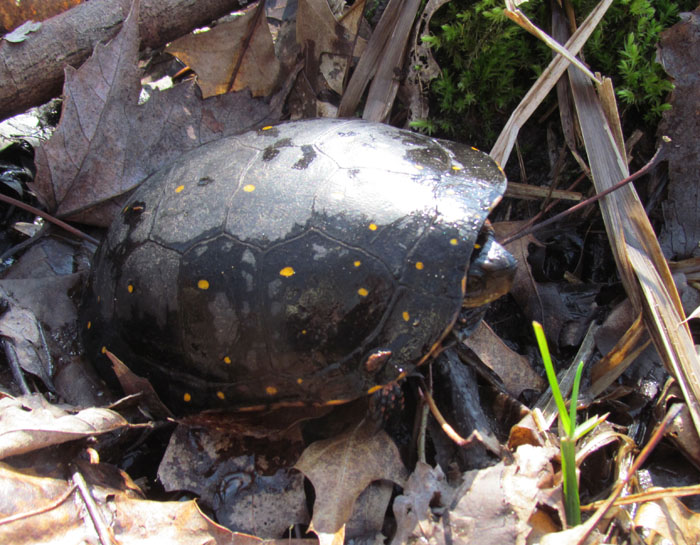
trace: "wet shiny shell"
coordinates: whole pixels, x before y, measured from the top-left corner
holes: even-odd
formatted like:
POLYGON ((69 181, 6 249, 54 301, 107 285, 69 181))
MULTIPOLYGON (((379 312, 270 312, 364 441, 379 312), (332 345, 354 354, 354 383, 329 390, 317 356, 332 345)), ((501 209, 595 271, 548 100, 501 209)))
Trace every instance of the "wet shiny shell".
POLYGON ((218 140, 189 153, 145 181, 113 224, 95 259, 82 313, 88 355, 106 369, 105 346, 137 373, 148 378, 174 412, 263 405, 328 404, 357 398, 411 370, 449 330, 461 306, 466 272, 475 240, 490 208, 506 188, 503 172, 488 156, 473 149, 380 124, 330 119, 294 122, 218 140))

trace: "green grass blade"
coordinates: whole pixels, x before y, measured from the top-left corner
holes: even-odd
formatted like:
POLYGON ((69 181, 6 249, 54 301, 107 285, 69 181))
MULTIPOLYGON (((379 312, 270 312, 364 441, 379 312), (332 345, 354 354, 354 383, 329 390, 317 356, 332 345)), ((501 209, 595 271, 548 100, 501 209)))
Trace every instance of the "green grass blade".
POLYGON ((576 424, 577 408, 578 397, 584 362, 580 361, 577 368, 571 394, 570 403, 570 418, 569 427, 566 431, 568 438, 575 439, 576 424))
POLYGON ((599 425, 606 420, 609 413, 605 413, 604 415, 594 416, 590 418, 581 424, 576 427, 574 434, 574 439, 578 440, 579 439, 594 429, 599 425))
POLYGON ((575 526, 581 524, 581 517, 578 484, 576 472, 575 451, 575 443, 573 439, 565 437, 561 439, 562 472, 563 482, 564 504, 567 522, 570 526, 575 526))
POLYGON ((541 353, 547 377, 564 429, 568 431, 571 427, 569 417, 564 400, 561 394, 549 351, 545 335, 542 326, 538 322, 533 321, 533 327, 540 352, 541 353))

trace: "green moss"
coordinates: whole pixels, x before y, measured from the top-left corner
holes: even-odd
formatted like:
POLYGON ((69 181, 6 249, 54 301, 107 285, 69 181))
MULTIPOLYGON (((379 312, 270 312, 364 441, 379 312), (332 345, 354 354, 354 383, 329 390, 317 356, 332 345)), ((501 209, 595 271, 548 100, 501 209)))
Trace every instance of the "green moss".
MULTIPOLYGON (((505 17, 502 0, 452 0, 433 17, 430 36, 423 38, 430 45, 441 68, 441 74, 431 85, 432 118, 414 124, 427 132, 437 132, 486 144, 492 143, 512 110, 524 95, 551 58, 551 52, 547 47, 505 17)), ((584 58, 592 69, 612 78, 623 112, 636 112, 650 125, 657 123, 663 111, 669 108, 666 99, 673 86, 655 60, 655 48, 661 32, 678 21, 678 12, 694 9, 691 0, 616 0, 584 48, 584 58)), ((548 30, 550 17, 547 5, 541 2, 528 2, 520 7, 541 28, 548 30)), ((580 23, 596 4, 598 0, 572 0, 580 23)))
MULTIPOLYGON (((603 20, 584 47, 584 55, 593 68, 612 78, 623 110, 637 111, 649 125, 657 124, 662 113, 671 106, 665 102, 673 86, 660 65, 655 62, 656 48, 661 32, 677 22, 679 11, 694 9, 693 3, 682 0, 678 2, 669 0, 618 0, 611 7, 603 20)), ((596 4, 591 0, 573 0, 577 12, 586 13, 596 4)))

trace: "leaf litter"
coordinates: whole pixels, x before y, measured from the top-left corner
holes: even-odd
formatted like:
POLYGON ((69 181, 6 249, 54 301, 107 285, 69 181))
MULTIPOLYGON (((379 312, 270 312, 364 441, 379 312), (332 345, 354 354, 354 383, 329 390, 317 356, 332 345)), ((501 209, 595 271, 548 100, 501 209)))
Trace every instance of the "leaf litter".
MULTIPOLYGON (((490 406, 500 424, 520 422, 511 428, 480 422, 482 436, 494 439, 510 429, 509 451, 477 457, 485 467, 464 471, 435 439, 436 456, 448 473, 419 461, 409 476, 404 468, 405 450, 368 420, 346 419, 347 431, 314 442, 303 439, 305 417, 295 418, 268 443, 268 458, 239 455, 239 444, 260 442, 268 432, 253 431, 233 422, 180 421, 157 470, 169 498, 192 493, 221 523, 276 538, 284 527, 308 523, 301 473, 309 479, 316 497, 310 526, 324 542, 336 542, 346 536, 354 505, 382 521, 394 485, 403 491, 393 499, 395 527, 392 544, 411 541, 448 542, 579 543, 603 540, 594 516, 578 528, 562 529, 561 487, 556 434, 549 431, 553 413, 534 411, 512 404, 490 406), (274 452, 294 459, 304 449, 295 471, 282 470, 289 480, 265 484, 264 473, 278 473, 274 452), (358 499, 369 483, 382 479, 374 499, 358 499)), ((128 191, 172 158, 207 141, 279 119, 290 85, 254 76, 234 93, 213 95, 230 76, 231 67, 270 56, 268 27, 240 17, 238 25, 260 29, 262 41, 237 37, 220 57, 186 38, 174 48, 196 73, 202 87, 211 86, 212 97, 202 99, 192 80, 155 93, 141 105, 135 6, 117 39, 96 48, 94 56, 78 70, 67 69, 64 108, 58 129, 37 154, 38 173, 33 188, 45 206, 60 216, 104 227, 128 191), (270 102, 252 97, 250 91, 259 82, 259 95, 279 94, 270 102), (239 61, 247 46, 262 54, 239 61), (220 64, 218 75, 205 72, 206 64, 220 64)), ((0 540, 15 543, 64 543, 92 539, 93 529, 111 531, 121 543, 152 540, 190 543, 199 539, 222 543, 259 541, 220 527, 203 514, 194 501, 148 501, 126 474, 99 460, 99 454, 139 421, 153 427, 135 398, 118 407, 129 419, 110 409, 58 407, 36 396, 0 401, 0 435, 3 451, 18 467, 2 466, 3 498, 8 499, 0 519, 0 540), (56 474, 40 478, 21 471, 22 463, 39 459, 56 474), (90 526, 76 512, 88 512, 98 505, 90 526), (14 501, 21 489, 27 490, 26 502, 14 501), (65 444, 77 448, 59 453, 53 447, 65 444), (85 479, 89 492, 80 503, 79 497, 85 479)), ((681 384, 663 401, 684 399, 688 405, 673 419, 676 438, 697 429, 697 359, 670 274, 631 186, 606 198, 601 202, 618 267, 635 314, 640 315, 669 369, 681 384)), ((626 176, 625 152, 611 135, 620 132, 592 93, 589 82, 574 68, 568 68, 595 184, 614 182, 626 176)), ((50 321, 31 283, 25 283, 20 296, 5 283, 5 300, 14 300, 12 311, 3 316, 3 334, 18 345, 28 342, 19 360, 39 362, 38 367, 24 366, 51 391, 52 368, 31 328, 50 321)), ((497 391, 510 393, 511 398, 542 389, 542 382, 523 357, 502 344, 494 331, 484 330, 463 347, 488 366, 489 380, 497 391)), ((521 281, 516 288, 528 316, 550 318, 553 337, 561 337, 577 319, 555 286, 536 280, 527 264, 529 245, 540 243, 535 239, 516 241, 521 281)), ((693 542, 697 516, 671 495, 672 489, 650 490, 661 495, 641 502, 634 523, 677 543, 693 542)), ((608 447, 616 449, 618 460, 632 460, 633 439, 603 424, 580 447, 581 480, 592 479, 585 461, 608 447)), ((345 38, 336 42, 306 26, 307 40, 329 43, 304 69, 316 81, 322 53, 356 57, 354 30, 333 31, 345 38)), ((535 98, 528 94, 491 153, 505 163, 521 126, 545 94, 540 90, 535 98)), ((609 4, 601 3, 566 46, 575 54, 609 4)), ((313 95, 295 88, 302 100, 296 112, 324 109, 313 95)), ((393 91, 384 88, 375 100, 383 112, 393 101, 393 91)), ((600 401, 584 400, 591 407, 613 403, 617 385, 600 401)), ((330 29, 325 3, 308 2, 305 8, 323 14, 330 29)), ((61 325, 72 318, 75 309, 64 301, 65 312, 56 314, 61 325)), ((74 277, 49 289, 64 298, 74 277)), ((626 514, 617 510, 609 519, 626 526, 626 514)), ((382 530, 376 521, 364 529, 376 537, 382 530)), ((616 357, 621 348, 608 342, 606 351, 616 357)), ((567 65, 559 57, 552 62, 562 74, 567 65)), ((678 447, 692 458, 693 443, 678 447)), ((659 403, 658 422, 664 419, 666 405, 659 403)), ((414 79, 412 105, 420 104, 414 79)), ((579 323, 576 338, 582 341, 586 330, 579 323)), ((294 62, 281 62, 295 76, 294 62)), ((379 50, 370 41, 368 59, 379 50)), ((620 410, 632 413, 635 409, 618 402, 620 410)), ((665 56, 675 44, 667 37, 665 56)), ((640 489, 634 483, 626 485, 628 492, 640 489)), ((593 329, 583 342, 592 345, 593 329)), ((424 50, 413 58, 427 59, 424 50)), ((634 440, 644 445, 644 434, 634 440)))
POLYGON ((90 59, 78 69, 66 68, 65 99, 60 122, 51 139, 37 151, 37 177, 32 187, 43 204, 57 216, 88 224, 107 226, 120 208, 125 196, 149 175, 182 153, 209 141, 273 121, 278 117, 264 101, 253 99, 248 91, 215 96, 203 101, 192 83, 153 93, 145 104, 138 105, 141 87, 138 65, 138 16, 133 7, 118 36, 107 45, 99 44, 90 59))

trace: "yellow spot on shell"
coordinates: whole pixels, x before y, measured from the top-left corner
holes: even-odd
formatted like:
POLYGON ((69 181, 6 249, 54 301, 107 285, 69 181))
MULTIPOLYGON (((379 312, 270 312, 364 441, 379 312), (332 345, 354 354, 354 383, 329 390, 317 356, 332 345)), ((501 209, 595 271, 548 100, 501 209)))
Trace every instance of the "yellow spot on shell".
POLYGON ((408 322, 410 319, 410 314, 406 311, 405 310, 402 314, 402 317, 404 321, 408 322))
POLYGON ((87 324, 86 328, 89 330, 90 328, 91 330, 91 321, 88 321, 87 324))
POLYGON ((217 391, 217 393, 216 394, 219 399, 224 400, 225 398, 225 394, 221 391, 217 391))
POLYGON ((462 169, 462 167, 458 165, 452 165, 452 170, 457 171, 463 170, 462 169))
POLYGON ((473 146, 471 146, 471 149, 475 151, 480 151, 479 149, 473 146))
POLYGON ((106 346, 102 346, 101 351, 102 354, 106 354, 107 350, 106 346))
POLYGON ((353 262, 354 267, 360 267, 361 263, 361 261, 359 260, 357 260, 353 262))
POLYGON ((476 249, 477 250, 481 248, 481 245, 477 243, 474 244, 474 249, 476 249))
POLYGON ((346 399, 335 399, 333 400, 328 400, 327 402, 323 403, 328 406, 335 406, 347 403, 350 400, 346 399))
POLYGON ((382 386, 380 385, 376 385, 367 390, 367 394, 370 395, 376 392, 377 391, 382 389, 382 386))
POLYGON ((450 245, 454 246, 458 245, 458 240, 459 239, 453 238, 449 240, 450 245))
POLYGON ((307 330, 305 329, 304 328, 301 332, 302 335, 306 335, 307 334, 307 330))
POLYGON ((223 359, 224 363, 228 365, 232 364, 231 363, 231 358, 229 356, 225 356, 223 359))
POLYGON ((261 130, 265 131, 269 130, 273 128, 273 126, 265 126, 264 128, 263 126, 261 130))
POLYGON ((419 164, 414 164, 415 168, 419 170, 423 170, 424 168, 424 166, 419 164))
POLYGON ((192 398, 191 394, 186 392, 183 396, 183 400, 186 402, 190 402, 192 398))
POLYGON ((418 270, 422 270, 424 269, 424 265, 423 262, 419 261, 415 263, 415 268, 418 270))
POLYGON ((272 396, 277 394, 278 390, 276 387, 272 386, 268 386, 265 390, 268 395, 272 396))
POLYGON ((296 382, 301 385, 303 383, 303 379, 301 378, 297 378, 296 382))
POLYGON ((251 184, 248 184, 243 187, 243 191, 246 192, 252 192, 256 189, 255 185, 251 184))
POLYGON ((370 223, 368 227, 371 231, 376 231, 378 228, 378 226, 374 223, 370 223))
POLYGON ((365 297, 368 295, 368 290, 365 288, 359 288, 357 292, 360 296, 365 297))
POLYGON ((198 288, 202 290, 207 290, 210 286, 209 282, 208 281, 204 279, 200 279, 197 284, 198 288))
POLYGON ((179 193, 183 191, 185 187, 184 185, 180 185, 176 187, 175 190, 176 193, 179 193))
POLYGON ((287 266, 280 270, 279 274, 284 277, 290 277, 295 274, 294 270, 291 266, 287 266))
POLYGON ((134 289, 134 286, 130 284, 127 286, 127 290, 129 293, 133 293, 134 289))

